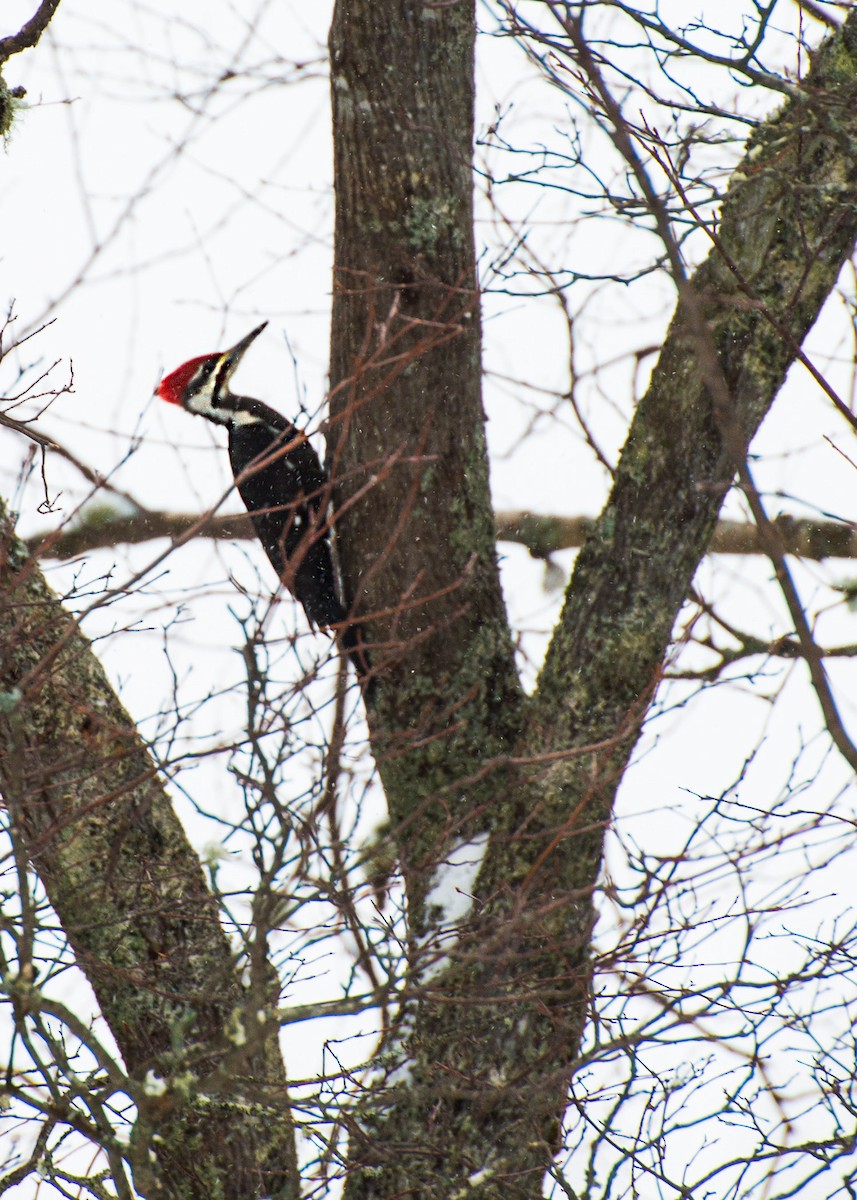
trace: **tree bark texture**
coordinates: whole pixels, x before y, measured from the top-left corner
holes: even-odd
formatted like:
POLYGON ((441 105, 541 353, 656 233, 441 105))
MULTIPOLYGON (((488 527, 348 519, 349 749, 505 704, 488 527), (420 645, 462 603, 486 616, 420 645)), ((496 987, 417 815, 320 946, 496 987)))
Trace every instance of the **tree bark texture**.
POLYGON ((95 655, 0 512, 0 790, 10 814, 13 835, 34 866, 123 1056, 138 1114, 132 1145, 135 1187, 145 1197, 245 1199, 263 1196, 298 1197, 294 1139, 275 1016, 277 993, 242 987, 214 899, 135 726, 113 692, 95 655))
MULTIPOLYGON (((39 558, 64 560, 124 544, 139 544, 162 538, 187 540, 198 537, 228 540, 256 540, 257 534, 247 514, 217 515, 203 521, 199 514, 148 510, 134 515, 112 514, 107 506, 92 517, 48 533, 34 535, 27 539, 27 549, 39 558)), ((499 511, 494 514, 496 540, 523 545, 534 558, 548 558, 562 550, 579 548, 594 526, 594 518, 579 516, 563 516, 524 511, 499 511)), ((819 561, 831 558, 857 558, 857 528, 841 521, 810 519, 781 514, 774 521, 785 554, 819 561)), ((731 520, 718 520, 707 552, 734 555, 758 555, 766 553, 755 524, 731 520)))
POLYGON ((378 676, 370 707, 376 753, 417 918, 423 866, 437 859, 443 845, 475 812, 492 804, 497 777, 449 791, 449 785, 469 774, 474 761, 509 753, 520 735, 522 705, 497 568, 481 399, 480 322, 473 239, 472 171, 474 0, 442 5, 400 0, 380 6, 368 0, 336 4, 330 40, 335 139, 336 235, 331 357, 331 464, 340 514, 337 526, 349 596, 366 629, 378 676))
POLYGON ((471 61, 472 5, 376 4, 338 0, 332 33, 337 211, 332 351, 333 437, 346 577, 378 651, 379 683, 370 703, 370 723, 399 850, 407 871, 418 939, 431 936, 433 914, 418 907, 450 836, 488 826, 493 834, 458 944, 419 992, 390 1046, 388 1083, 364 1100, 352 1132, 348 1200, 387 1200, 392 1196, 514 1198, 538 1195, 565 1102, 586 1013, 592 902, 615 794, 663 668, 671 632, 738 466, 712 399, 724 381, 747 443, 762 420, 857 238, 857 13, 815 55, 812 72, 779 113, 757 130, 725 200, 717 244, 691 283, 705 325, 691 328, 686 305, 679 310, 626 442, 610 499, 582 549, 534 697, 524 702, 510 676, 508 642, 494 569, 476 362, 478 338, 470 240, 471 61), (702 376, 698 353, 700 338, 712 340, 717 379, 702 376))

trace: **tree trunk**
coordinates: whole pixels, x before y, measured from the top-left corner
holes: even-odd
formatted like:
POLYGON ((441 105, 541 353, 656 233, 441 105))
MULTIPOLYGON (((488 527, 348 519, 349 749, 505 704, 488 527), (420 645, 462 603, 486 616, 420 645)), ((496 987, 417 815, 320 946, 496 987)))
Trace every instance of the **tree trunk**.
MULTIPOLYGON (((53 594, 0 511, 0 748, 0 791, 9 810, 14 838, 34 867, 123 1056, 138 1114, 132 1145, 135 1186, 144 1197, 243 1199, 266 1196, 295 1200, 299 1194, 293 1132, 276 1022, 277 994, 264 979, 242 988, 214 899, 135 726, 110 687, 91 647, 53 594)), ((26 1005, 38 1009, 36 992, 26 996, 26 1005)), ((27 980, 17 981, 22 1004, 27 980)))
POLYGON ((472 5, 390 4, 338 0, 332 34, 337 213, 332 347, 333 439, 346 578, 374 642, 380 678, 370 700, 371 730, 416 920, 411 1001, 388 1047, 386 1084, 364 1099, 352 1135, 347 1200, 388 1200, 393 1196, 533 1197, 550 1158, 586 1016, 592 901, 615 794, 660 675, 674 625, 738 464, 711 399, 725 383, 746 442, 757 429, 857 238, 857 161, 849 150, 857 133, 857 14, 820 51, 802 91, 755 134, 724 205, 718 244, 692 282, 705 323, 695 328, 681 309, 633 423, 607 506, 581 552, 533 702, 523 702, 514 680, 493 560, 477 369, 478 337, 471 248, 469 158, 472 135, 472 5), (457 834, 479 858, 478 829, 493 833, 464 918, 422 903, 439 878, 437 865, 457 834), (700 339, 711 339, 718 378, 703 378, 697 362, 700 339))
POLYGON ((381 6, 367 0, 336 5, 330 40, 335 137, 336 242, 331 354, 331 463, 341 515, 337 527, 349 593, 367 632, 378 677, 369 705, 373 737, 417 921, 424 870, 481 807, 491 807, 499 778, 465 784, 475 762, 509 752, 521 733, 522 705, 497 569, 481 398, 480 323, 473 243, 472 160, 474 0, 449 5, 400 0, 381 6))

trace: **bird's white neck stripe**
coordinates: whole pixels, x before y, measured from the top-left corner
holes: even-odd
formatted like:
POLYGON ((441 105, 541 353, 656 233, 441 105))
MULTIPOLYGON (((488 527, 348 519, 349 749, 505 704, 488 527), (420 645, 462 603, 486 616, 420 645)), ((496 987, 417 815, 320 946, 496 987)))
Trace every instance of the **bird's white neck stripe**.
POLYGON ((229 423, 234 426, 240 426, 256 424, 262 424, 259 417, 251 413, 238 409, 229 414, 230 419, 229 423))
POLYGON ((263 424, 259 416, 239 408, 219 407, 212 404, 209 395, 198 394, 187 401, 186 408, 193 414, 203 416, 216 423, 231 427, 246 426, 256 424, 263 424))

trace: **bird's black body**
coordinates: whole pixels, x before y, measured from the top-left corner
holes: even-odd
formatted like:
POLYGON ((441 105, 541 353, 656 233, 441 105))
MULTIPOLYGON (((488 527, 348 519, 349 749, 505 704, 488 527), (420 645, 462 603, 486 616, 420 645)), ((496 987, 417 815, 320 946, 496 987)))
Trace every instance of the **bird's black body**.
MULTIPOLYGON (((230 461, 240 495, 250 515, 259 538, 280 580, 300 601, 312 626, 327 627, 345 621, 348 616, 338 595, 332 560, 327 510, 329 499, 328 482, 317 455, 303 433, 282 415, 261 402, 231 393, 228 383, 245 351, 265 326, 261 325, 226 352, 197 357, 187 362, 163 379, 156 392, 161 398, 228 429, 230 461)), ((352 624, 342 630, 341 639, 362 678, 368 670, 368 659, 359 644, 357 627, 352 624)))
POLYGON ((327 479, 314 450, 295 426, 267 406, 240 398, 243 405, 251 405, 260 420, 229 427, 229 453, 237 488, 250 515, 260 542, 279 577, 300 602, 311 625, 325 627, 345 620, 346 614, 337 594, 325 511, 328 499, 327 479))

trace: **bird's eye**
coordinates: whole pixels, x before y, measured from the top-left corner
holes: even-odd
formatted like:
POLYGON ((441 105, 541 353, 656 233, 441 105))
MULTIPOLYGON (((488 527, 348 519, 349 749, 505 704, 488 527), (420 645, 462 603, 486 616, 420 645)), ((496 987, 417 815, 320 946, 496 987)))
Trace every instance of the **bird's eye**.
MULTIPOLYGON (((208 387, 211 374, 211 369, 205 366, 200 366, 190 379, 188 386, 188 394, 192 396, 205 392, 208 387)), ((212 403, 216 406, 216 397, 212 397, 212 403)))

